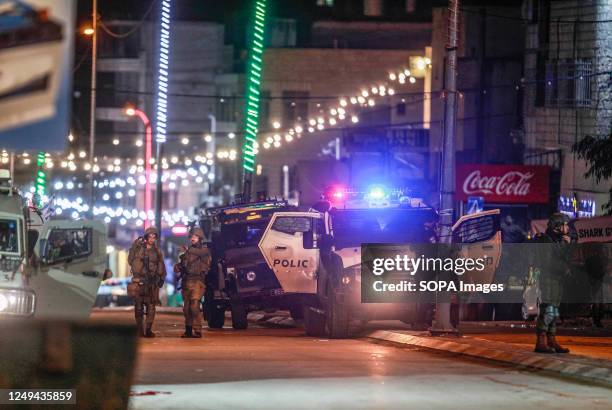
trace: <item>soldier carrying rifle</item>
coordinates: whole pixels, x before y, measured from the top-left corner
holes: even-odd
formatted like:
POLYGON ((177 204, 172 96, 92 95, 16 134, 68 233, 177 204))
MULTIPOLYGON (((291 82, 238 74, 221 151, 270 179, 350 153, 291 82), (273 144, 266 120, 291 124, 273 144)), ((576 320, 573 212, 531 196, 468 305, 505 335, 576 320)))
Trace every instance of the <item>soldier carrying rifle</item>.
POLYGON ((132 281, 128 286, 128 294, 134 299, 135 305, 135 317, 139 335, 150 338, 155 337, 152 328, 155 315, 156 305, 160 303, 159 296, 159 289, 163 286, 166 274, 163 255, 156 242, 158 237, 158 232, 156 228, 150 227, 144 231, 144 237, 140 237, 135 241, 130 249, 128 256, 128 262, 130 266, 133 277, 132 281), (146 330, 143 326, 143 321, 145 313, 146 308, 146 330))
POLYGON ((191 233, 190 240, 191 244, 188 248, 183 245, 179 257, 179 261, 174 267, 174 272, 180 274, 182 287, 182 294, 184 302, 183 311, 185 318, 185 331, 182 338, 202 338, 202 314, 200 310, 200 303, 205 291, 205 276, 208 272, 211 264, 211 256, 209 251, 204 242, 204 234, 201 228, 194 228, 191 233))

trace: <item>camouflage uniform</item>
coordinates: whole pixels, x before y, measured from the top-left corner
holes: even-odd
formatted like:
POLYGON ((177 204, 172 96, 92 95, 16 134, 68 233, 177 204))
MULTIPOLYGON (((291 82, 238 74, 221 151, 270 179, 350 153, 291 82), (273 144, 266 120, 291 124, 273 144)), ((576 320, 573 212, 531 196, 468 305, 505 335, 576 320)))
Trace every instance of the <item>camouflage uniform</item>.
POLYGON ((569 271, 570 249, 568 244, 563 242, 563 234, 559 232, 559 227, 569 222, 569 218, 565 214, 555 213, 549 219, 546 233, 536 236, 534 243, 551 244, 541 250, 538 256, 538 262, 541 272, 539 282, 541 293, 541 301, 536 325, 537 339, 535 351, 542 353, 566 353, 570 351, 561 347, 556 340, 556 321, 559 316, 559 307, 561 302, 563 287, 569 271))
POLYGON ((191 234, 200 237, 200 242, 195 245, 190 245, 187 249, 180 257, 179 263, 175 264, 174 271, 181 274, 182 284, 182 294, 184 302, 183 311, 185 318, 185 333, 182 337, 201 337, 202 321, 202 314, 200 310, 200 303, 205 291, 205 276, 209 270, 211 262, 211 257, 210 252, 206 246, 201 243, 204 238, 203 230, 196 228, 191 234))
MULTIPOLYGON (((163 283, 166 275, 166 271, 162 253, 155 244, 148 248, 144 238, 138 238, 134 243, 129 251, 128 260, 133 277, 132 282, 139 283, 139 295, 134 298, 135 306, 135 316, 139 332, 142 336, 153 337, 152 326, 155 315, 156 305, 160 303, 159 296, 159 289, 163 283), (146 332, 143 328, 143 320, 145 312, 146 307, 146 332)), ((145 232, 145 239, 150 234, 157 234, 156 228, 148 228, 145 232)))

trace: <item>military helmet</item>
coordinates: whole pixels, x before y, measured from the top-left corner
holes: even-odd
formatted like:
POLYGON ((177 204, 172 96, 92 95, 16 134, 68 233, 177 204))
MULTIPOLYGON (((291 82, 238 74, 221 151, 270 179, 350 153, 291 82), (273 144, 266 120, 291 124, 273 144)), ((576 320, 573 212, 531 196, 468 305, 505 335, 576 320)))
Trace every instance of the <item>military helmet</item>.
POLYGON ((158 236, 159 236, 158 231, 155 227, 150 227, 145 230, 144 235, 145 238, 149 236, 148 235, 154 234, 158 236))
POLYGON ((570 219, 566 214, 562 213, 554 213, 549 217, 547 225, 547 228, 552 230, 556 229, 564 224, 569 223, 570 219))
POLYGON ((192 229, 191 234, 192 235, 198 236, 202 241, 203 239, 204 241, 205 237, 203 230, 201 228, 195 227, 197 228, 192 229))

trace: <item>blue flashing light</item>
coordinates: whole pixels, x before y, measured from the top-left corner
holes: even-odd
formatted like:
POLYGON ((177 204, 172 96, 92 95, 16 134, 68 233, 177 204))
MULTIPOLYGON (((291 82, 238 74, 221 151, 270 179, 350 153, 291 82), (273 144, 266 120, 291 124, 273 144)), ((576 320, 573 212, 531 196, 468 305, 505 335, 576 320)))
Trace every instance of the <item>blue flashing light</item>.
POLYGON ((378 187, 373 187, 369 190, 367 195, 369 199, 376 200, 380 200, 385 198, 386 194, 385 190, 381 187, 377 186, 378 187))

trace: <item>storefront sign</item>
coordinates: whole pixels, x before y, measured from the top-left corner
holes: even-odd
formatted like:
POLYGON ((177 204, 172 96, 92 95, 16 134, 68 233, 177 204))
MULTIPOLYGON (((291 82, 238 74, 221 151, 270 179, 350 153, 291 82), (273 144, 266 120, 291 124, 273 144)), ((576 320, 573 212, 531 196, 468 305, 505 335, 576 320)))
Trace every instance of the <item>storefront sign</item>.
POLYGON ((469 197, 478 196, 484 197, 484 201, 488 203, 547 203, 549 199, 549 166, 499 165, 489 165, 471 164, 458 166, 456 176, 456 200, 466 201, 469 197))
POLYGON ((577 220, 574 224, 579 243, 588 242, 612 242, 612 216, 604 216, 602 217, 598 217, 582 219, 577 220))

